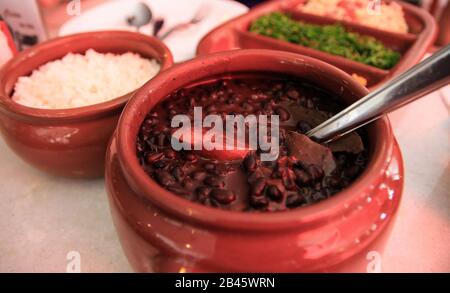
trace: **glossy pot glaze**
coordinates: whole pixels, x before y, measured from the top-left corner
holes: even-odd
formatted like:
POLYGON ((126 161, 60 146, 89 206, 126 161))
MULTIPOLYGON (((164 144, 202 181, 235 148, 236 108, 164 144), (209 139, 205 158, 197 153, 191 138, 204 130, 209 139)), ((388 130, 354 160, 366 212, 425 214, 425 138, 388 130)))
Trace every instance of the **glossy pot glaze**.
POLYGON ((160 63, 162 71, 171 66, 173 62, 169 49, 157 39, 133 32, 108 31, 77 34, 55 39, 35 46, 19 54, 3 67, 0 73, 0 130, 9 147, 24 160, 37 168, 56 175, 81 178, 94 178, 104 176, 104 159, 107 145, 116 126, 121 111, 133 92, 127 94, 110 101, 84 107, 60 110, 37 109, 28 107, 15 103, 11 99, 15 83, 19 77, 29 75, 33 70, 46 63, 61 58, 69 53, 82 53, 91 48, 102 53, 121 53, 132 52, 137 53, 144 57, 157 59, 160 63))
POLYGON ((106 182, 113 219, 124 250, 134 270, 141 272, 155 271, 170 272, 179 271, 183 272, 216 271, 243 272, 365 271, 368 264, 366 257, 369 250, 376 256, 380 254, 400 201, 403 184, 403 167, 400 153, 387 118, 381 119, 367 127, 370 146, 370 162, 363 174, 348 188, 331 198, 313 205, 279 213, 247 213, 215 209, 188 201, 171 193, 157 184, 142 170, 136 155, 136 137, 140 126, 149 110, 173 91, 198 81, 214 79, 222 75, 245 72, 270 72, 274 74, 285 74, 306 80, 339 95, 348 103, 366 95, 368 91, 343 71, 318 60, 287 52, 264 50, 239 50, 200 57, 169 69, 142 87, 129 102, 125 109, 109 147, 106 164, 106 182))

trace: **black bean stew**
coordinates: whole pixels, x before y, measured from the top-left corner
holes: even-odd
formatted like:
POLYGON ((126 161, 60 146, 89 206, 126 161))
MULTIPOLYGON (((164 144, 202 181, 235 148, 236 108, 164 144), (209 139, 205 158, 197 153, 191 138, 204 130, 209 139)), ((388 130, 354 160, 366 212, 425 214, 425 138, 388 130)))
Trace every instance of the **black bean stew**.
POLYGON ((323 146, 309 141, 303 134, 339 111, 342 107, 335 96, 304 82, 287 78, 271 79, 260 77, 233 77, 205 83, 178 90, 159 103, 147 116, 140 129, 137 139, 137 155, 145 172, 162 186, 177 195, 191 201, 218 208, 242 211, 282 211, 308 205, 326 199, 347 187, 363 170, 367 163, 367 153, 360 135, 353 133, 335 143, 323 146), (178 114, 186 114, 193 118, 193 108, 199 106, 203 107, 203 115, 216 114, 223 116, 230 114, 280 115, 280 151, 278 159, 274 161, 261 161, 261 150, 249 151, 240 159, 223 159, 206 156, 200 151, 173 151, 170 141, 172 133, 171 118, 178 114), (303 154, 304 142, 309 150, 303 154))

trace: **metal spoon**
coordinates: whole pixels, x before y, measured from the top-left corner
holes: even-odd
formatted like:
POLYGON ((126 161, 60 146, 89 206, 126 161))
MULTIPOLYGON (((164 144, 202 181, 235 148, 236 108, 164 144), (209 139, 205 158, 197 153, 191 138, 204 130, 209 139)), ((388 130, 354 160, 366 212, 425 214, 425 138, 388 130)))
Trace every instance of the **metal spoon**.
POLYGON ((209 7, 208 7, 204 5, 198 9, 193 17, 187 22, 176 25, 160 36, 154 35, 156 36, 161 40, 165 39, 174 33, 187 28, 191 26, 191 25, 195 25, 199 23, 204 20, 204 19, 207 15, 209 11, 209 7))
POLYGON ((133 9, 133 13, 129 16, 126 19, 128 25, 136 27, 138 33, 142 26, 146 25, 152 21, 153 15, 151 10, 148 5, 143 2, 138 2, 133 9))
POLYGON ((406 72, 374 91, 308 132, 306 135, 315 141, 326 142, 334 140, 348 133, 373 121, 388 113, 409 103, 439 88, 444 86, 450 82, 450 44, 422 62, 413 67, 406 72))

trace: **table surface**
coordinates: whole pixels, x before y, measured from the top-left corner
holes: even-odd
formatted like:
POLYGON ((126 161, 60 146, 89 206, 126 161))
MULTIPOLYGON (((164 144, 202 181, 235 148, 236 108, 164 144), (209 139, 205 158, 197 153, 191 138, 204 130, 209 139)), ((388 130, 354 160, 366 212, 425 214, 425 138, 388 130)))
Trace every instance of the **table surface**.
MULTIPOLYGON (((103 180, 84 181, 53 177, 32 168, 22 161, 6 146, 0 137, 0 272, 65 272, 68 264, 67 256, 69 252, 76 251, 81 255, 81 272, 131 272, 130 267, 122 251, 111 219, 103 180)), ((398 216, 382 259, 382 272, 450 272, 450 97, 450 85, 391 114, 390 118, 402 151, 405 165, 405 188, 398 216)))
MULTIPOLYGON (((10 151, 2 140, 0 140, 0 237, 0 272, 64 272, 68 262, 66 258, 68 251, 78 251, 81 256, 81 268, 83 272, 127 272, 131 270, 123 254, 111 220, 103 180, 82 181, 53 177, 31 168, 10 151)), ((450 272, 450 136, 450 86, 389 115, 403 153, 405 164, 405 189, 397 220, 382 259, 382 269, 386 272, 450 272)))

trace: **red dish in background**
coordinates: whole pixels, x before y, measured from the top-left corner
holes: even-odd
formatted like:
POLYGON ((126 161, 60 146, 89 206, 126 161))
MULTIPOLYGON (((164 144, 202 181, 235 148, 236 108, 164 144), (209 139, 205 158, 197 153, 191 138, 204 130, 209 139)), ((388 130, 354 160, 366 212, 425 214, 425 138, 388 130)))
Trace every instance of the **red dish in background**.
POLYGON ((203 55, 215 52, 237 49, 271 49, 288 51, 314 57, 334 65, 350 74, 356 74, 367 79, 367 88, 372 89, 391 78, 400 74, 419 62, 437 37, 437 26, 432 16, 424 10, 410 4, 398 2, 403 8, 410 32, 406 34, 395 33, 376 29, 362 25, 301 12, 296 7, 302 0, 284 0, 282 1, 271 1, 256 7, 246 14, 229 21, 210 32, 201 40, 197 48, 197 55, 203 55), (288 12, 294 19, 314 24, 328 24, 341 23, 347 30, 361 34, 375 37, 387 47, 400 52, 403 58, 390 70, 385 70, 313 49, 253 33, 248 30, 252 22, 259 17, 276 11, 288 12))

